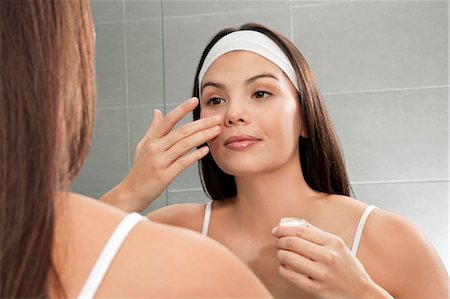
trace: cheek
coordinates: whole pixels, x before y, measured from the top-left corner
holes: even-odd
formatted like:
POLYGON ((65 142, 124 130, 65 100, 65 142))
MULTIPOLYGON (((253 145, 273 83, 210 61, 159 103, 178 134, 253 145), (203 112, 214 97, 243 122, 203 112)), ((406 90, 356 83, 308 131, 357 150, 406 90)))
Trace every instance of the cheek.
POLYGON ((205 118, 211 116, 212 116, 210 109, 208 109, 208 107, 204 104, 200 104, 200 118, 205 118))
POLYGON ((216 138, 211 139, 207 141, 208 146, 209 146, 211 151, 216 151, 214 150, 218 147, 219 143, 219 138, 216 137, 216 138))
POLYGON ((274 112, 270 118, 271 121, 269 125, 269 121, 267 126, 272 132, 272 134, 277 133, 278 136, 285 138, 293 138, 297 139, 300 135, 301 125, 301 121, 297 107, 293 105, 286 105, 279 108, 278 113, 274 112))
POLYGON ((200 114, 200 119, 209 117, 217 115, 222 115, 223 118, 224 114, 221 110, 217 109, 213 109, 203 108, 205 109, 201 109, 200 114))
POLYGON ((221 159, 220 158, 221 156, 220 151, 220 147, 219 138, 215 138, 206 142, 209 148, 211 154, 213 158, 216 163, 220 164, 221 159))
POLYGON ((273 151, 277 151, 280 156, 289 155, 296 151, 298 145, 300 133, 300 125, 301 121, 297 112, 290 109, 284 110, 279 110, 279 115, 275 115, 270 117, 271 121, 267 122, 266 128, 269 139, 274 147, 273 151))
POLYGON ((289 119, 290 126, 289 126, 292 133, 295 139, 298 140, 298 137, 299 139, 302 128, 302 122, 300 109, 300 105, 297 100, 298 99, 293 99, 292 103, 289 109, 286 109, 286 118, 284 119, 288 120, 289 119))

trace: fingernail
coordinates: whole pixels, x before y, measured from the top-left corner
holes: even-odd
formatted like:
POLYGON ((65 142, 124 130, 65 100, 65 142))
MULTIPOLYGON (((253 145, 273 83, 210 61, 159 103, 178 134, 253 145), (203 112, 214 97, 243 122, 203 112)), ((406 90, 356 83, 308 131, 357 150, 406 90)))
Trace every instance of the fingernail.
POLYGON ((189 98, 188 103, 190 103, 191 104, 199 102, 197 101, 199 100, 195 97, 194 97, 190 99, 189 98))
POLYGON ((154 109, 153 112, 153 118, 156 118, 156 115, 159 114, 157 113, 162 114, 160 110, 158 109, 154 109))
POLYGON ((276 227, 272 229, 272 234, 275 234, 277 232, 278 228, 279 227, 276 227))

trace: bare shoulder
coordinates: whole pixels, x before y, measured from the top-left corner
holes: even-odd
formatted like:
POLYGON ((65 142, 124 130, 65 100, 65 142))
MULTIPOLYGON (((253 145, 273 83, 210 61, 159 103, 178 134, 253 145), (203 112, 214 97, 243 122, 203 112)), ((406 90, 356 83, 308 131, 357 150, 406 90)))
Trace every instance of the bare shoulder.
POLYGON ((314 200, 314 206, 315 214, 320 216, 316 220, 319 227, 323 226, 324 229, 337 235, 347 236, 349 244, 353 241, 354 232, 359 221, 364 211, 368 206, 367 204, 354 198, 348 196, 332 194, 328 194, 320 197, 318 200, 314 200))
POLYGON ((154 211, 146 215, 148 219, 156 222, 190 229, 195 231, 200 232, 202 227, 205 211, 205 204, 185 203, 187 204, 176 204, 167 206, 154 211))
POLYGON ((379 209, 375 209, 367 221, 361 241, 361 246, 358 256, 374 279, 379 282, 396 298, 448 298, 448 275, 440 258, 430 243, 415 225, 404 217, 379 209))
POLYGON ((411 261, 410 258, 419 255, 426 255, 433 256, 435 252, 431 244, 417 227, 409 220, 396 214, 380 209, 375 209, 368 219, 364 231, 363 237, 368 247, 388 255, 393 259, 399 260, 397 262, 411 261))
MULTIPOLYGON (((110 225, 114 226, 127 215, 127 213, 114 207, 89 197, 80 194, 72 193, 61 193, 59 196, 61 200, 59 200, 61 210, 63 211, 63 215, 74 219, 81 224, 86 223, 87 226, 91 226, 92 222, 96 220, 104 225, 110 225)), ((92 226, 91 229, 95 229, 92 226)))
POLYGON ((360 214, 369 206, 365 203, 359 200, 349 196, 333 194, 329 194, 325 199, 325 200, 332 210, 338 213, 346 213, 350 212, 360 214))

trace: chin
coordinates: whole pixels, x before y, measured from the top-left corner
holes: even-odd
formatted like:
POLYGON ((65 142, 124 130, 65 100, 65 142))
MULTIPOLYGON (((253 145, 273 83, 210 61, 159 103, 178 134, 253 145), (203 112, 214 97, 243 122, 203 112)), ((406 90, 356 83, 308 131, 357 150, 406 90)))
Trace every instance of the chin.
POLYGON ((218 165, 222 171, 230 175, 237 176, 252 175, 264 172, 265 167, 264 166, 261 162, 255 161, 251 159, 247 159, 244 161, 240 161, 232 162, 228 161, 225 163, 218 163, 218 165))

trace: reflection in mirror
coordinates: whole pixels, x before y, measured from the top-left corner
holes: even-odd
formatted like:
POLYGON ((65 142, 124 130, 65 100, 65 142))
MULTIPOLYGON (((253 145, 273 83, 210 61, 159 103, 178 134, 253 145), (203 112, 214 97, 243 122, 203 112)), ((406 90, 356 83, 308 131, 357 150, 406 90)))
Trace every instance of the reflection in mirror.
MULTIPOLYGON (((74 191, 99 198, 126 176, 134 160, 135 148, 152 121, 152 111, 156 108, 168 113, 191 95, 193 79, 202 50, 213 35, 225 27, 235 27, 247 22, 258 22, 273 28, 289 38, 302 52, 315 74, 343 150, 353 191, 359 200, 405 216, 421 229, 434 245, 448 270, 448 141, 447 7, 445 2, 315 2, 289 1, 101 1, 91 0, 96 29, 98 95, 95 131, 90 155, 74 186, 74 191)), ((169 205, 186 202, 203 203, 209 200, 202 190, 197 165, 193 165, 176 178, 170 185, 144 213, 169 205)), ((190 115, 182 120, 182 124, 191 121, 190 115)))

